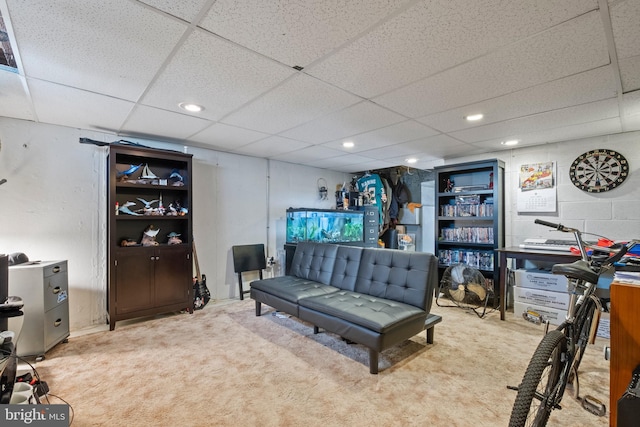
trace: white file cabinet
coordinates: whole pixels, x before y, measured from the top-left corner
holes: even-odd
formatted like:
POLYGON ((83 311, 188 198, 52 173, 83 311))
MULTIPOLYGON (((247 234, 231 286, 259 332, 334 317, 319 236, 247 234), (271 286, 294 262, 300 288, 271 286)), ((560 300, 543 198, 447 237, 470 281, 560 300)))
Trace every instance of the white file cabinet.
MULTIPOLYGON (((52 261, 34 262, 10 266, 9 271, 9 295, 21 297, 24 303, 23 318, 15 321, 23 322, 17 342, 17 355, 22 356, 35 356, 42 359, 46 352, 60 342, 68 338, 69 334, 68 279, 67 270, 67 260, 63 261, 52 261)), ((12 331, 12 319, 9 319, 8 329, 12 331)))

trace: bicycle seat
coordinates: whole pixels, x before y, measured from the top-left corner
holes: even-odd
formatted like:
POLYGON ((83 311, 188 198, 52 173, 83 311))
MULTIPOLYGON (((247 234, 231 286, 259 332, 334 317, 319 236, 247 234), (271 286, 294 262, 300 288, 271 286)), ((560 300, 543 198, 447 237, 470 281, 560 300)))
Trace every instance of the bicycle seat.
POLYGON ((587 262, 583 260, 578 260, 572 263, 562 264, 555 264, 552 268, 552 273, 566 276, 570 278, 581 280, 592 283, 597 283, 599 275, 592 270, 587 262))

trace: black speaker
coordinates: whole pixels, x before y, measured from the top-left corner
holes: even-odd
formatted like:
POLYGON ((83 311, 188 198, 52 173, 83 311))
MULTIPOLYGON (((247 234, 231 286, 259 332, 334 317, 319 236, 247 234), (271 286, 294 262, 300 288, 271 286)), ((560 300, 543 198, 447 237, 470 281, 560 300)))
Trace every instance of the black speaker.
POLYGON ((636 427, 640 418, 640 365, 634 369, 630 383, 627 389, 621 398, 617 402, 617 427, 636 427))

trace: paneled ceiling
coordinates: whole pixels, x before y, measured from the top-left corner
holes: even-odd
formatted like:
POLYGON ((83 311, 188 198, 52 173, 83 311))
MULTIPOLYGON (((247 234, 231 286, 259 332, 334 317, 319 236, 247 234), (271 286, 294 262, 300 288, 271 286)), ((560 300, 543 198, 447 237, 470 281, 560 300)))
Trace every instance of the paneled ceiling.
POLYGON ((429 168, 445 159, 506 149, 502 142, 516 138, 524 146, 640 130, 640 0, 180 0, 0 0, 0 7, 18 70, 0 66, 0 116, 112 133, 116 139, 147 138, 349 172, 398 166, 413 157, 417 168, 429 168), (205 107, 200 113, 189 113, 178 106, 186 101, 205 107), (476 113, 484 113, 484 119, 469 123, 463 117, 476 113), (344 148, 344 141, 354 142, 354 148, 344 148))

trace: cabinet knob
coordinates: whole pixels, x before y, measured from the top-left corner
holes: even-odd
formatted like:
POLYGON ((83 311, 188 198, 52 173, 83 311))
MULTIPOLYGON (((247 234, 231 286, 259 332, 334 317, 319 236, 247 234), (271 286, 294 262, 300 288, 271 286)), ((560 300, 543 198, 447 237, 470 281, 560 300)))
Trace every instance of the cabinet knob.
POLYGON ((58 294, 61 290, 60 287, 56 287, 52 289, 52 291, 54 294, 58 294))
POLYGON ((52 273, 59 273, 61 269, 60 266, 57 266, 53 267, 52 271, 54 272, 52 273))
POLYGON ((59 318, 54 321, 54 327, 57 327, 61 325, 62 323, 62 319, 59 318))

